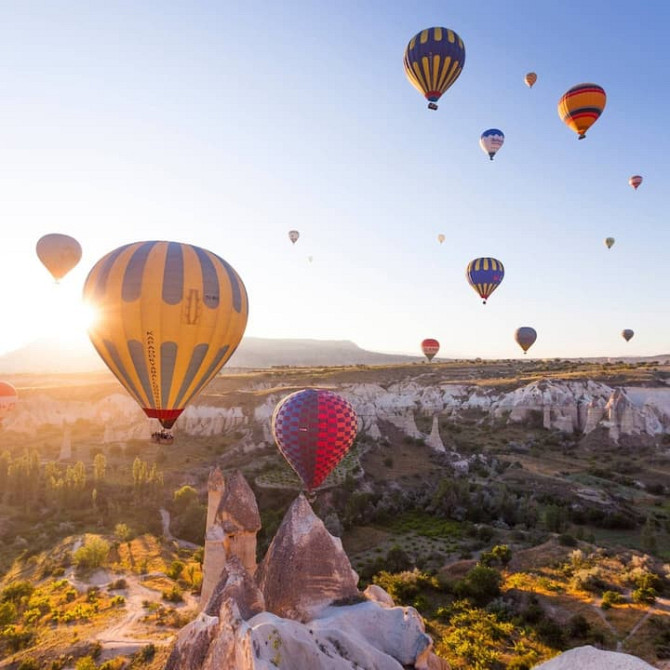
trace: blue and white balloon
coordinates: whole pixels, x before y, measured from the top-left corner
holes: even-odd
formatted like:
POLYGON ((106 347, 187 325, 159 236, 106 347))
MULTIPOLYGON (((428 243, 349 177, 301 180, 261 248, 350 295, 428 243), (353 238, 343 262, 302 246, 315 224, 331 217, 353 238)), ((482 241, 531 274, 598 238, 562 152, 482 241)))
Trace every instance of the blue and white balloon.
POLYGON ((480 146, 489 156, 492 161, 497 152, 502 146, 504 142, 504 135, 501 130, 492 128, 483 132, 480 138, 480 146))

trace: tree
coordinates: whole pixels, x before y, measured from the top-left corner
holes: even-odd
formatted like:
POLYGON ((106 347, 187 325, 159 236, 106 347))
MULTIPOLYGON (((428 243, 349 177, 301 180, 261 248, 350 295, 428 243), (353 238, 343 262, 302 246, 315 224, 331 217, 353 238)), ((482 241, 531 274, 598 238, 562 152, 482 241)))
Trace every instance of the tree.
POLYGON ((94 475, 94 480, 97 482, 102 482, 105 480, 106 472, 106 459, 104 454, 100 453, 95 456, 93 463, 94 475))

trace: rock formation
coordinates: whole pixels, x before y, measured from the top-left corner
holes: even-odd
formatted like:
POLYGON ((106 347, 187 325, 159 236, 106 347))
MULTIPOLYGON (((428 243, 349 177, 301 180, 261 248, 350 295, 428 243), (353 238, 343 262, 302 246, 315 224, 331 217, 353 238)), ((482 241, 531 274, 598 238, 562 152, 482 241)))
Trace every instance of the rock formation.
MULTIPOLYGON (((355 588, 357 578, 337 538, 329 535, 302 494, 290 507, 256 576, 258 582, 248 572, 237 557, 229 557, 204 611, 181 631, 164 670, 350 670, 357 667, 379 670, 401 670, 405 667, 420 670, 449 670, 448 663, 432 654, 432 642, 417 611, 410 607, 396 607, 388 594, 378 586, 369 587, 364 595, 355 588), (355 600, 355 604, 337 605, 331 601, 344 598, 355 600), (264 600, 269 601, 268 608, 275 611, 264 611, 264 600)), ((220 473, 215 472, 209 480, 214 491, 221 489, 220 473)), ((224 504, 225 492, 218 508, 224 504)))
POLYGON ((210 476, 208 483, 208 506, 203 567, 203 579, 200 602, 201 608, 206 605, 220 579, 228 560, 235 556, 251 576, 256 572, 256 534, 261 527, 260 516, 254 494, 240 471, 234 471, 225 480, 218 467, 210 476))
POLYGON ((550 660, 534 667, 535 670, 653 670, 653 666, 634 656, 623 653, 599 650, 591 646, 584 646, 569 650, 550 660))
POLYGON ((306 498, 301 493, 289 508, 258 570, 257 579, 264 596, 268 611, 283 617, 304 621, 312 619, 318 611, 333 601, 359 596, 357 587, 358 577, 354 571, 342 547, 341 540, 331 535, 322 522, 314 513, 306 498))
POLYGON ((440 435, 439 428, 439 419, 436 414, 433 418, 432 428, 429 436, 426 440, 426 444, 433 449, 438 452, 442 453, 446 453, 444 445, 440 435))
MULTIPOLYGON (((431 373, 430 380, 397 381, 385 387, 375 383, 342 384, 338 390, 350 401, 362 420, 361 432, 373 439, 384 437, 384 424, 390 423, 406 435, 432 442, 432 438, 418 430, 414 419, 417 414, 456 418, 462 413, 476 411, 495 419, 513 422, 539 421, 545 428, 587 434, 603 427, 613 441, 630 435, 652 440, 659 435, 670 431, 670 388, 629 387, 613 388, 599 382, 543 379, 507 392, 475 385, 442 383, 431 373)), ((96 402, 57 400, 45 393, 23 400, 4 421, 3 429, 35 435, 42 426, 60 426, 65 422, 87 421, 101 430, 101 442, 108 443, 150 438, 153 427, 133 399, 124 394, 115 392, 96 402)), ((237 441, 236 449, 240 451, 273 443, 270 427, 270 417, 276 404, 286 393, 277 392, 257 395, 257 405, 214 407, 208 404, 206 397, 195 401, 184 412, 176 435, 216 435, 232 431, 244 431, 246 439, 237 441)), ((267 390, 269 383, 262 381, 250 386, 249 390, 267 390)))

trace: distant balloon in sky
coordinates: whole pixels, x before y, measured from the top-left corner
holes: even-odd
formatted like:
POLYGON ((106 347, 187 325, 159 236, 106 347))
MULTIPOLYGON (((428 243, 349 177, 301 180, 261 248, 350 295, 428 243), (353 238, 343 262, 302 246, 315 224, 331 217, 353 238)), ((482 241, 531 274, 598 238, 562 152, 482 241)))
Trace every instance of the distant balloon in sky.
POLYGON ((437 238, 439 243, 442 244, 445 240, 446 239, 444 234, 438 234, 437 238))
POLYGON ((453 30, 442 27, 431 27, 416 34, 409 42, 405 50, 403 62, 405 73, 411 84, 429 101, 428 108, 434 110, 438 108, 437 101, 456 80, 462 72, 465 60, 465 49, 463 41, 453 30))
POLYGON ((480 145, 484 152, 488 154, 492 161, 497 152, 503 145, 505 137, 502 131, 494 128, 484 131, 480 137, 480 145))
POLYGON ((468 265, 466 271, 466 276, 470 284, 483 300, 483 304, 485 304, 489 296, 493 293, 503 280, 504 276, 504 268, 502 263, 497 259, 486 257, 483 257, 472 260, 468 265))
POLYGON ((537 334, 534 328, 530 327, 520 327, 515 332, 515 339, 526 355, 529 348, 533 345, 537 338, 537 334))
POLYGON ((622 336, 627 342, 631 340, 634 335, 634 331, 630 329, 624 329, 621 334, 622 336))
POLYGON ((605 237, 605 244, 608 248, 608 249, 612 247, 613 246, 615 242, 615 238, 611 237, 607 237, 606 239, 605 237))
POLYGON ((558 105, 558 114, 562 121, 572 130, 578 134, 578 139, 584 139, 586 131, 598 120, 606 105, 606 95, 604 89, 598 85, 591 83, 582 83, 571 88, 560 98, 558 105))
POLYGON ((534 72, 530 72, 525 75, 524 80, 526 84, 531 89, 536 82, 537 80, 537 74, 534 72))
POLYGON ((13 410, 18 400, 18 394, 16 388, 11 384, 7 382, 0 382, 0 420, 9 412, 13 410))
POLYGON ((629 178, 629 185, 635 189, 636 191, 643 181, 643 177, 639 175, 634 175, 629 178))
POLYGON ((301 479, 306 489, 310 492, 319 487, 345 455, 353 443, 357 432, 358 417, 350 403, 338 394, 327 390, 305 389, 289 395, 279 402, 275 408, 271 420, 272 434, 280 451, 301 479))
POLYGON ((308 262, 311 263, 313 262, 313 256, 308 256, 308 262))
POLYGON ((36 252, 38 257, 57 282, 61 279, 78 264, 82 255, 82 250, 78 241, 67 235, 55 233, 43 236, 39 239, 36 245, 36 252))
POLYGON ((428 338, 423 340, 421 344, 421 348, 423 353, 430 362, 433 358, 438 352, 440 347, 439 343, 436 339, 428 338))
POLYGON ((228 263, 210 251, 192 245, 163 241, 147 241, 124 245, 107 254, 93 266, 84 284, 84 300, 96 310, 96 318, 89 330, 90 339, 101 358, 149 418, 157 418, 164 428, 170 429, 185 407, 213 378, 233 354, 243 335, 247 323, 248 305, 247 293, 241 279, 228 263))
POLYGON ((299 239, 300 235, 299 231, 295 230, 290 230, 288 234, 290 241, 294 244, 299 239))

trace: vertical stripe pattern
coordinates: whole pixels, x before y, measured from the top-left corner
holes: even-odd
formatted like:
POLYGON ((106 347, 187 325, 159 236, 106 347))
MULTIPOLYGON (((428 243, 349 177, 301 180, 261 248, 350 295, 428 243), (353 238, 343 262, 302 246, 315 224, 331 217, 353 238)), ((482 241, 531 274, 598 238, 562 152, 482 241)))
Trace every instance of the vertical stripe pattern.
POLYGON ((456 80, 461 73, 465 60, 465 49, 463 41, 454 31, 441 27, 433 27, 422 31, 413 37, 409 42, 405 50, 403 61, 405 73, 411 84, 425 96, 432 104, 436 108, 434 104, 456 80))
POLYGON ((106 364, 149 416, 159 419, 166 428, 170 427, 187 404, 213 378, 234 352, 244 333, 248 315, 248 299, 244 285, 234 269, 220 257, 202 248, 174 242, 150 241, 126 245, 111 252, 97 262, 84 283, 84 299, 97 311, 97 320, 88 332, 92 342, 106 364))
POLYGON ((485 302, 502 281, 504 277, 504 268, 502 263, 498 259, 487 257, 483 257, 472 260, 466 268, 466 277, 469 283, 485 302))

